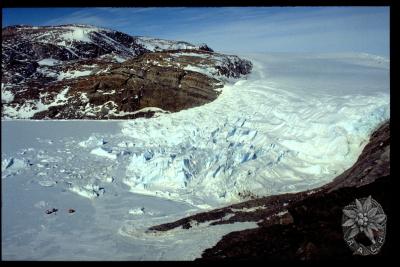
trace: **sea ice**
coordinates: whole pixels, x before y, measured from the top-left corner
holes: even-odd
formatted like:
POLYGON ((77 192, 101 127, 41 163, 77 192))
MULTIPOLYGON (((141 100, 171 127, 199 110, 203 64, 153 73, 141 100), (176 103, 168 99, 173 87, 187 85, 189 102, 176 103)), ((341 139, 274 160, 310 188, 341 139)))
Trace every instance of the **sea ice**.
POLYGON ((2 160, 2 178, 6 178, 6 177, 15 175, 19 173, 23 170, 29 167, 29 161, 22 159, 12 157, 10 158, 6 158, 2 160))
POLYGON ((104 148, 99 147, 94 149, 90 152, 90 153, 98 156, 108 158, 114 160, 117 158, 117 155, 113 154, 112 151, 108 150, 107 150, 104 148))

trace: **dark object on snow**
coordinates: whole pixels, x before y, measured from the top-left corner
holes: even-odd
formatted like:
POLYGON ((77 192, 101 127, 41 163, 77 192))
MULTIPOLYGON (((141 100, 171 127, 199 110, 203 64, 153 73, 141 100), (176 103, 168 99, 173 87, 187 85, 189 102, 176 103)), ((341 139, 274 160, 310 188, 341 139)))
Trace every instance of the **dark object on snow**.
POLYGON ((69 208, 68 213, 74 213, 76 211, 74 209, 70 209, 69 208))
POLYGON ((50 209, 46 210, 46 214, 50 214, 54 213, 57 214, 55 213, 59 210, 54 208, 50 210, 48 210, 50 209))

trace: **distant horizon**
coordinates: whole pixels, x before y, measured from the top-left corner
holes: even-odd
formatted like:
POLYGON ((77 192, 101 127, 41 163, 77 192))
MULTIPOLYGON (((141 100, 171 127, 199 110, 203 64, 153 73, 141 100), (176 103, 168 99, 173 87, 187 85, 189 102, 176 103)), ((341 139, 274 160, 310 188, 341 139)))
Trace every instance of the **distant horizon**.
POLYGON ((54 26, 72 24, 79 24, 90 25, 120 31, 135 36, 144 36, 154 38, 183 41, 195 44, 205 43, 218 52, 233 53, 319 53, 365 53, 390 58, 389 35, 389 7, 227 7, 221 8, 7 8, 3 8, 2 28, 16 25, 39 26, 54 26))

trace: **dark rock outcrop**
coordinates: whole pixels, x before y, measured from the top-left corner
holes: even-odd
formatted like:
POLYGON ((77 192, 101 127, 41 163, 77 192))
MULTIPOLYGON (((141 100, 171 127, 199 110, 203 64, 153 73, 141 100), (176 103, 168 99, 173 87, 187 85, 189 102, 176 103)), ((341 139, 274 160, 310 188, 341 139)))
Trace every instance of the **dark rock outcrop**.
POLYGON ((199 50, 207 51, 211 52, 214 52, 214 50, 210 48, 207 44, 202 44, 199 46, 199 50))

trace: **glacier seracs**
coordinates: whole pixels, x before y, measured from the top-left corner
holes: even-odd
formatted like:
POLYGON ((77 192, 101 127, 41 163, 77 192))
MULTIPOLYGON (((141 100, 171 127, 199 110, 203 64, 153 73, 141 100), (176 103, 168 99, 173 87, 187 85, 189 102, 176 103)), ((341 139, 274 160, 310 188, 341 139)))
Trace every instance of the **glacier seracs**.
MULTIPOLYGON (((385 74, 388 66, 375 58, 357 54, 331 57, 324 55, 313 57, 299 57, 295 63, 311 70, 310 74, 318 76, 318 69, 325 65, 336 71, 340 70, 347 75, 359 71, 358 67, 363 66, 366 75, 379 65, 383 69, 381 80, 381 87, 366 90, 365 94, 360 94, 359 88, 370 82, 367 76, 365 81, 344 76, 342 80, 326 80, 327 86, 354 85, 347 88, 346 94, 334 93, 326 94, 326 88, 317 89, 312 82, 314 77, 303 77, 295 91, 281 82, 281 78, 270 73, 274 61, 280 64, 286 60, 292 63, 293 59, 280 55, 283 59, 279 61, 276 56, 251 58, 254 64, 253 73, 247 79, 226 85, 217 100, 203 106, 155 118, 121 122, 123 138, 135 143, 135 150, 126 169, 126 176, 124 180, 134 192, 167 192, 176 194, 180 198, 213 205, 237 201, 248 191, 254 196, 259 196, 304 190, 316 187, 328 182, 353 164, 368 140, 369 135, 374 128, 389 117, 389 102, 388 85, 385 74), (145 158, 150 149, 153 153, 151 158, 145 158)), ((296 82, 296 75, 285 77, 290 84, 296 82)), ((324 78, 330 77, 325 73, 324 78)), ((324 84, 317 78, 317 82, 324 84)))
MULTIPOLYGON (((151 119, 139 118, 134 120, 103 123, 115 133, 108 135, 98 134, 95 126, 92 134, 84 138, 73 134, 69 139, 58 138, 62 145, 56 150, 27 151, 24 156, 38 163, 27 168, 34 173, 43 173, 69 190, 89 198, 101 197, 98 188, 105 188, 105 193, 110 183, 128 188, 133 192, 178 200, 204 209, 242 200, 247 197, 268 195, 312 189, 330 181, 353 164, 366 143, 373 129, 390 117, 388 67, 389 61, 363 54, 327 55, 311 55, 272 54, 268 55, 247 55, 253 63, 253 72, 245 79, 229 79, 217 100, 204 105, 175 113, 161 113, 151 119)), ((52 131, 57 131, 57 127, 66 130, 66 124, 79 124, 80 129, 92 126, 95 122, 53 122, 52 131)), ((46 180, 45 184, 54 184, 46 180)))

